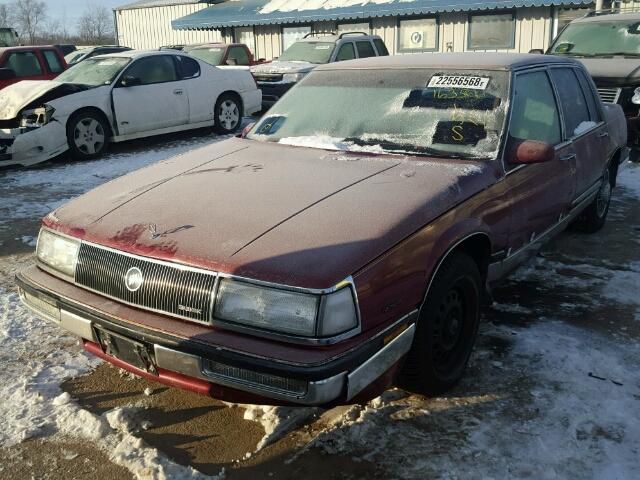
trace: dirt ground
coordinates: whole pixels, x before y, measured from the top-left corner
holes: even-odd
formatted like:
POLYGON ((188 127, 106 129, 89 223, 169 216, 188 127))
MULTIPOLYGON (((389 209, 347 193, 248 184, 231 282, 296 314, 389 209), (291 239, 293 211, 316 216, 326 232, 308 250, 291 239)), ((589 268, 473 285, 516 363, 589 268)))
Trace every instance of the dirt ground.
MULTIPOLYGON (((136 378, 103 362, 87 373, 70 378, 60 386, 80 408, 100 418, 115 410, 121 411, 130 434, 178 465, 190 466, 205 476, 223 473, 225 479, 261 479, 462 478, 632 478, 628 472, 640 471, 640 432, 637 428, 640 399, 640 300, 632 298, 640 284, 640 200, 630 188, 618 187, 604 231, 591 236, 570 232, 561 235, 494 292, 496 304, 485 309, 477 345, 464 380, 445 398, 427 398, 393 389, 369 404, 330 409, 294 409, 295 422, 274 435, 262 449, 256 448, 266 434, 263 423, 247 418, 247 409, 136 378)), ((70 437, 50 427, 19 443, 0 447, 0 479, 37 478, 101 478, 105 480, 135 478, 131 471, 113 462, 112 453, 91 440, 70 437)), ((13 273, 33 259, 21 237, 35 234, 37 222, 22 218, 19 223, 24 231, 9 233, 5 227, 0 236, 7 239, 0 261, 1 285, 9 291, 13 273)), ((78 345, 66 347, 77 352, 78 345)))

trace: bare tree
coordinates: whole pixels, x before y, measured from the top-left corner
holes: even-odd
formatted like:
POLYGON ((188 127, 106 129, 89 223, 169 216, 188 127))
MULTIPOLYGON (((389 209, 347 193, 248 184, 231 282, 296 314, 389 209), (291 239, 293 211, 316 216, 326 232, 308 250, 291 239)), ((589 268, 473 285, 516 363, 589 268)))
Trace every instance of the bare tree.
POLYGON ((11 12, 10 8, 7 4, 4 4, 0 5, 0 27, 10 27, 11 25, 11 12))
POLYGON ((29 43, 33 44, 41 26, 46 17, 46 5, 44 1, 40 0, 16 0, 12 6, 14 16, 14 20, 19 30, 28 37, 29 43))
POLYGON ((78 28, 79 36, 86 42, 90 44, 98 44, 113 41, 114 33, 113 17, 108 8, 103 5, 90 4, 80 18, 78 24, 78 28))

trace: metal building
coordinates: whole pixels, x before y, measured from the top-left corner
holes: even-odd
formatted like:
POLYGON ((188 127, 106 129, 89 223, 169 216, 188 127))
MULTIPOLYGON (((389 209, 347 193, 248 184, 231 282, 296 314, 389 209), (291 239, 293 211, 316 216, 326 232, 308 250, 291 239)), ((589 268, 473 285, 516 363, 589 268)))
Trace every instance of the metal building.
POLYGON ((117 8, 115 13, 120 43, 136 48, 155 48, 161 45, 210 41, 238 41, 248 44, 257 58, 271 59, 278 56, 296 39, 308 33, 359 31, 381 35, 391 53, 486 51, 527 52, 532 49, 546 48, 559 29, 574 18, 585 15, 594 5, 588 0, 488 0, 482 3, 475 0, 236 0, 209 2, 193 0, 147 0, 117 8))

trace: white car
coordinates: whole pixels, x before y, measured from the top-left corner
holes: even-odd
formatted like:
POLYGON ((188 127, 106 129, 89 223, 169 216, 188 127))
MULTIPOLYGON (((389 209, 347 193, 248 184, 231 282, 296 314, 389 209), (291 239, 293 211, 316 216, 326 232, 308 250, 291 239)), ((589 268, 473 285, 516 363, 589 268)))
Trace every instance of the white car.
POLYGON ((78 159, 91 159, 103 153, 110 143, 190 129, 213 126, 221 133, 231 133, 240 126, 243 115, 249 115, 261 110, 261 93, 248 69, 219 68, 179 52, 165 51, 128 51, 88 59, 73 66, 51 81, 23 81, 0 90, 0 166, 13 165, 32 165, 52 158, 68 150, 78 159))

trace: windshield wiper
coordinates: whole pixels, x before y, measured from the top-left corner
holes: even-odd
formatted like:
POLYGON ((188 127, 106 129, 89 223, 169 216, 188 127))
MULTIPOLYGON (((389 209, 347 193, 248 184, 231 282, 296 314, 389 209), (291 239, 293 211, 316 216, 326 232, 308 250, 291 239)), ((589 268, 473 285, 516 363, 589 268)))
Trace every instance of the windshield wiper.
POLYGON ((609 53, 598 53, 589 55, 592 57, 605 58, 607 58, 616 56, 620 56, 636 58, 640 58, 640 53, 626 52, 613 52, 609 53))
POLYGON ((412 155, 425 156, 432 156, 450 158, 470 159, 479 158, 478 157, 460 152, 452 152, 435 149, 431 147, 417 146, 415 145, 399 143, 383 139, 363 139, 356 137, 346 137, 343 142, 352 143, 361 146, 380 146, 384 151, 399 152, 412 155))

